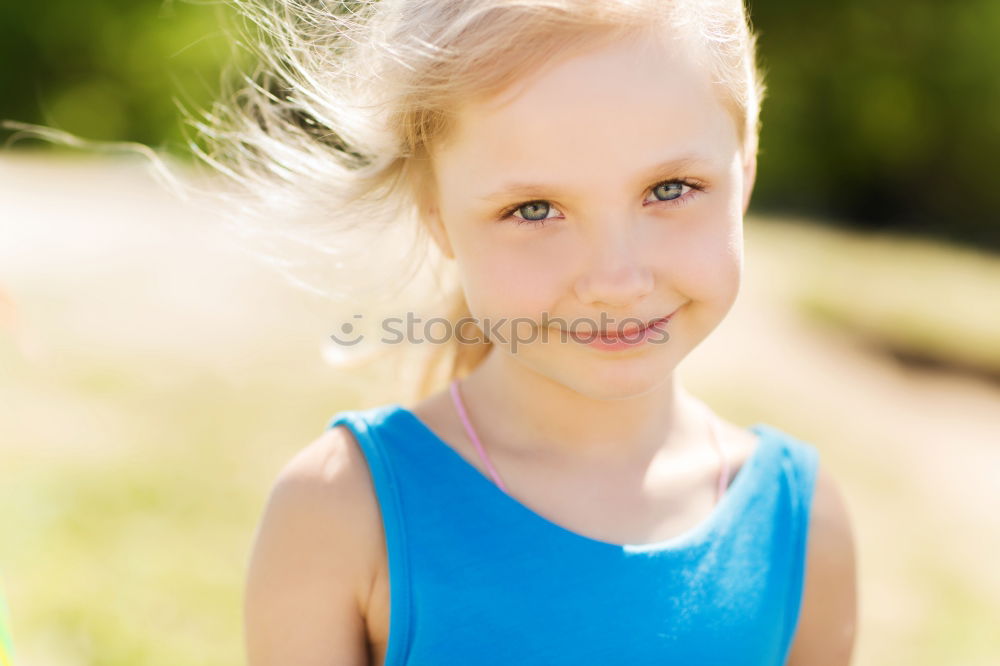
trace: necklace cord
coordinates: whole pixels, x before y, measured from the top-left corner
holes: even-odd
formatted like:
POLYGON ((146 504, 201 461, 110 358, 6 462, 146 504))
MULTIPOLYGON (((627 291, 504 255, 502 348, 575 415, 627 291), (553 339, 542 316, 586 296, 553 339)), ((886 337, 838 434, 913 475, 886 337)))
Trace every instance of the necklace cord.
POLYGON ((484 449, 475 431, 472 427, 460 396, 458 387, 459 379, 454 379, 450 385, 450 392, 454 403, 467 434, 470 438, 487 467, 496 484, 506 493, 507 489, 484 449))

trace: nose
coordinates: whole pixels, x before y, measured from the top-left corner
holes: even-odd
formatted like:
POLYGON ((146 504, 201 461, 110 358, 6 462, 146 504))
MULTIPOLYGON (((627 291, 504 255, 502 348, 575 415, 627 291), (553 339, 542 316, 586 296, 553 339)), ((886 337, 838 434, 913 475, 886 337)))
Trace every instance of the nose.
POLYGON ((654 283, 653 272, 642 259, 635 227, 631 224, 622 224, 592 236, 590 259, 586 269, 576 281, 576 293, 581 302, 588 305, 598 304, 613 307, 627 307, 639 301, 653 290, 654 283))

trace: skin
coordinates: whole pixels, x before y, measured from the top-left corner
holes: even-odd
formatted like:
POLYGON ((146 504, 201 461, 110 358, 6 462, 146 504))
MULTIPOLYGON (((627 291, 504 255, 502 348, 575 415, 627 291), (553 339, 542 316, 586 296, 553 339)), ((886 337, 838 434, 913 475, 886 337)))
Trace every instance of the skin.
MULTIPOLYGON (((583 331, 624 326, 625 321, 651 321, 676 311, 666 328, 670 340, 619 352, 600 351, 574 341, 562 342, 555 327, 545 342, 538 336, 517 346, 499 344, 463 383, 463 394, 500 445, 521 453, 608 462, 645 459, 654 450, 683 447, 684 396, 674 369, 724 319, 738 295, 742 272, 742 219, 752 187, 757 160, 743 157, 734 121, 698 64, 658 42, 630 40, 549 65, 506 94, 461 107, 454 132, 432 154, 437 203, 426 215, 432 235, 444 253, 455 260, 471 314, 483 321, 530 320, 536 327, 521 326, 522 340, 541 329, 543 314, 576 324, 583 331), (549 218, 543 227, 496 219, 504 208, 541 200, 549 218), (531 196, 490 196, 510 182, 538 184, 531 196), (699 163, 656 171, 655 165, 693 155, 699 163), (697 183, 702 192, 678 183, 679 179, 697 183)), ((513 326, 500 328, 509 342, 513 326)), ((532 215, 522 207, 515 216, 532 215)))
MULTIPOLYGON (((679 309, 667 326, 669 341, 611 353, 554 336, 513 345, 500 343, 462 383, 462 397, 489 454, 515 498, 545 517, 580 534, 615 543, 644 543, 671 537, 702 521, 713 508, 720 461, 707 443, 707 417, 716 418, 734 475, 756 446, 748 431, 702 411, 677 380, 677 366, 724 318, 738 295, 742 272, 742 221, 753 185, 757 159, 742 154, 734 121, 698 64, 668 45, 636 39, 554 61, 495 98, 470 101, 458 110, 456 130, 432 151, 436 191, 424 216, 441 251, 456 262, 471 313, 482 320, 525 318, 540 324, 542 312, 589 329, 635 317, 646 322, 679 309), (517 216, 547 215, 546 227, 497 220, 502 210, 535 201, 550 204, 519 209, 517 216), (535 184, 531 195, 484 198, 510 181, 535 184), (650 167, 686 155, 701 156, 699 162, 653 174, 650 167), (657 185, 676 179, 696 181, 701 191, 657 185)), ((329 429, 296 456, 279 475, 254 542, 245 605, 248 663, 252 666, 279 664, 383 664, 388 640, 389 600, 386 549, 378 505, 364 458, 347 429, 329 429)), ((802 610, 788 663, 792 666, 843 666, 850 663, 856 611, 854 544, 846 505, 834 480, 821 465, 815 486, 802 610)), ((412 411, 481 473, 487 474, 445 392, 415 404, 412 411)))

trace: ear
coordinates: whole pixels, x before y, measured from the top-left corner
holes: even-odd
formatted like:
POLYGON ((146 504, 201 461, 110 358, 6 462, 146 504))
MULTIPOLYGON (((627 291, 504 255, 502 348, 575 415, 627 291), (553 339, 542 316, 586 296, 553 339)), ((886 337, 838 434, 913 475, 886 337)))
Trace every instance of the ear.
POLYGON ((744 161, 743 168, 743 214, 746 214, 754 187, 756 175, 757 165, 756 150, 744 161))
POLYGON ((449 259, 454 259, 454 253, 448 237, 447 231, 441 218, 440 211, 435 205, 426 209, 423 216, 427 228, 436 245, 445 257, 449 259))

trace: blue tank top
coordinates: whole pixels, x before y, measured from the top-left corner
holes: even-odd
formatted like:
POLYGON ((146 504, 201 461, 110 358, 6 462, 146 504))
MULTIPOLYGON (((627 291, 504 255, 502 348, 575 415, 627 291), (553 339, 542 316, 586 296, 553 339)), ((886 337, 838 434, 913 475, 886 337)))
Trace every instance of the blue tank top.
POLYGON ((364 410, 338 412, 326 426, 348 425, 365 456, 380 509, 386 542, 391 600, 386 666, 551 666, 595 664, 731 666, 735 664, 784 665, 795 632, 803 590, 808 523, 818 456, 816 448, 762 422, 749 427, 759 442, 707 519, 678 536, 653 544, 621 545, 589 538, 553 523, 510 496, 441 439, 411 411, 396 403, 364 410))

